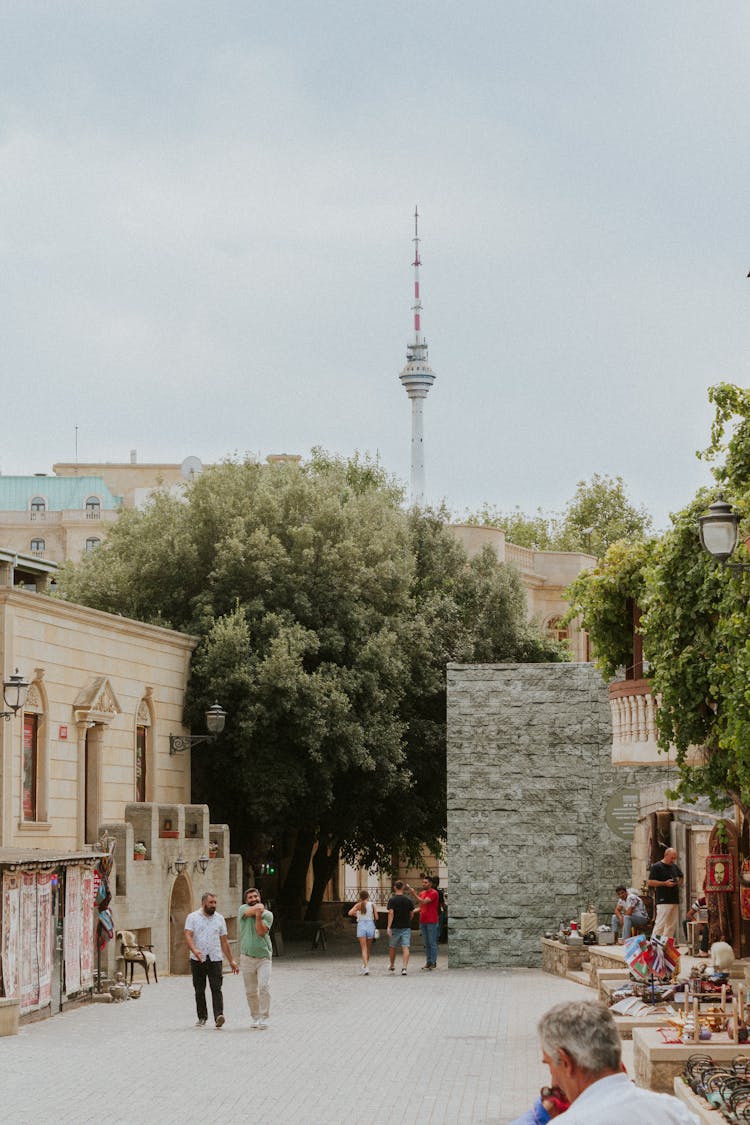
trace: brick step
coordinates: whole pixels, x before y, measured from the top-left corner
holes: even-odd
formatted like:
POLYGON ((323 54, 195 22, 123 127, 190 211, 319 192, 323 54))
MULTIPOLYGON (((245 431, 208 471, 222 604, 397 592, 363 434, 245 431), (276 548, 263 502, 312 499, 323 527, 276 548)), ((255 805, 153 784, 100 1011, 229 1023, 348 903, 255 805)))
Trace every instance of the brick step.
POLYGON ((580 971, 570 970, 565 975, 566 979, 584 986, 590 989, 590 979, 588 971, 580 971))

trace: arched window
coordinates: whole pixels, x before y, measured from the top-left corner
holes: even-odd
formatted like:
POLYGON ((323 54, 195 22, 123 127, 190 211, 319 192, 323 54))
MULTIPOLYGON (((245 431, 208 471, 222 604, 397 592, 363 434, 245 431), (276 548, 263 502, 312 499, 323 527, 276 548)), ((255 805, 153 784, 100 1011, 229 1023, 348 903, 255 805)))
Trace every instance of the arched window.
POLYGON ((148 789, 147 785, 148 773, 148 761, 150 754, 152 734, 152 717, 147 699, 142 699, 139 705, 136 716, 135 761, 135 801, 142 803, 147 801, 148 789))
POLYGON ((46 502, 44 498, 40 496, 34 496, 30 502, 30 520, 42 520, 45 518, 46 510, 46 502))
POLYGON ((548 621, 546 628, 548 635, 554 640, 558 642, 567 642, 570 638, 570 632, 568 628, 562 624, 562 618, 558 617, 554 617, 548 621))
POLYGON ((100 546, 101 542, 100 538, 94 537, 88 537, 85 542, 85 552, 90 553, 98 547, 100 546))
POLYGON ((32 538, 30 542, 30 548, 31 552, 34 556, 41 557, 44 555, 46 544, 44 538, 32 538))
POLYGON ((85 511, 86 519, 96 520, 100 519, 101 506, 100 499, 96 496, 89 496, 85 502, 85 511))

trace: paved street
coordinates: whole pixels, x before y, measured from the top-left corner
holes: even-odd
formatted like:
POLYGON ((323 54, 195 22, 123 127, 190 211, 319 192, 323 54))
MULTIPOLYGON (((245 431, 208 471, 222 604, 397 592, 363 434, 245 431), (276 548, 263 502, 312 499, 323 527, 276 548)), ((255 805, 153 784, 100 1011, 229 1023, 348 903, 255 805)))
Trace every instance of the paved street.
POLYGON ((419 949, 407 979, 386 972, 385 948, 381 941, 369 978, 360 976, 353 948, 275 960, 271 1027, 265 1032, 252 1030, 240 977, 224 977, 226 1027, 196 1029, 190 978, 170 977, 144 988, 140 999, 117 1005, 90 1005, 23 1028, 19 1036, 0 1039, 0 1067, 4 1121, 16 1123, 172 1125, 214 1120, 226 1125, 248 1121, 303 1125, 383 1122, 426 1125, 470 1122, 503 1125, 528 1106, 547 1076, 541 1062, 534 1026, 541 1012, 557 1001, 593 995, 575 984, 533 970, 419 972, 419 949))

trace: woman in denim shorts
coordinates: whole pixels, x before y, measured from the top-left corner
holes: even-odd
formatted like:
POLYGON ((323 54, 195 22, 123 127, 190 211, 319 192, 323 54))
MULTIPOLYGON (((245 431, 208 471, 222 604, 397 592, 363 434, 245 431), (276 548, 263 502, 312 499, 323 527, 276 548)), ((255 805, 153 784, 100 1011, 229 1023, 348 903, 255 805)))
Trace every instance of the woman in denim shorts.
POLYGON ((359 900, 348 912, 349 917, 356 917, 357 923, 356 935, 359 941, 362 954, 362 966, 360 971, 364 975, 369 975, 369 962, 371 945, 375 937, 376 923, 376 916, 374 903, 370 899, 369 893, 366 889, 359 892, 359 900))

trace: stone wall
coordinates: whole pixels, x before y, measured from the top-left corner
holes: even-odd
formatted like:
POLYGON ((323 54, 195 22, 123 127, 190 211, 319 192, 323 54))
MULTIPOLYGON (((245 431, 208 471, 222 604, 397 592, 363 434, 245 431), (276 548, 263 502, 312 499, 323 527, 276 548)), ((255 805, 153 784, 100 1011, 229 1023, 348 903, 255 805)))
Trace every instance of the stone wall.
POLYGON ((603 920, 612 914, 615 884, 631 879, 630 843, 612 833, 605 820, 607 800, 616 790, 667 781, 665 766, 611 766, 611 723, 607 689, 595 667, 589 664, 455 665, 448 666, 447 748, 448 802, 448 847, 450 871, 450 965, 534 966, 540 964, 540 937, 562 918, 575 918, 591 901, 603 920))

